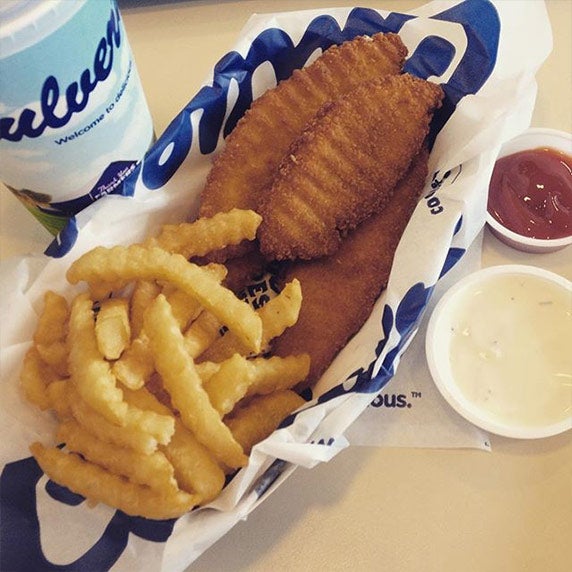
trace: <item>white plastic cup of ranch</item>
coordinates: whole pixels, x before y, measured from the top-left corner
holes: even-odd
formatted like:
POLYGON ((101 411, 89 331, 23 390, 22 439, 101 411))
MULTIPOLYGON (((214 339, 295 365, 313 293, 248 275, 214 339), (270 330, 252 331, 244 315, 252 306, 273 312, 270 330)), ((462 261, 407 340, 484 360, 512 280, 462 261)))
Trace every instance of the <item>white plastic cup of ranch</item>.
POLYGON ((50 232, 56 234, 66 223, 67 219, 101 197, 117 190, 125 178, 134 170, 154 139, 152 121, 117 5, 115 0, 0 0, 0 179, 50 232))

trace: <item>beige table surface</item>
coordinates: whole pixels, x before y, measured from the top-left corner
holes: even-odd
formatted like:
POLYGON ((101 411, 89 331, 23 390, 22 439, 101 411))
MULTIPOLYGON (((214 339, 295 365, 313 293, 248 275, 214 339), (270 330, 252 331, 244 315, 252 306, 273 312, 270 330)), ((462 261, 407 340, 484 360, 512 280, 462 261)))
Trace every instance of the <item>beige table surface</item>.
MULTIPOLYGON (((531 442, 492 437, 492 453, 468 450, 348 448, 328 463, 311 470, 300 469, 245 521, 240 523, 196 561, 190 569, 203 571, 374 570, 400 571, 561 572, 572 570, 572 430, 562 435, 531 442)), ((346 0, 287 0, 197 1, 120 0, 124 20, 158 133, 162 131, 196 91, 218 59, 231 48, 242 26, 252 13, 350 5, 346 0)), ((572 131, 572 0, 548 0, 547 5, 554 32, 554 51, 538 74, 539 93, 532 125, 572 131)), ((3 187, 0 191, 0 257, 43 251, 50 237, 3 187)), ((483 258, 484 265, 512 262, 544 266, 572 279, 572 247, 551 255, 523 255, 503 246, 485 231, 483 258)), ((418 0, 361 1, 362 6, 405 11, 425 3, 418 0)))

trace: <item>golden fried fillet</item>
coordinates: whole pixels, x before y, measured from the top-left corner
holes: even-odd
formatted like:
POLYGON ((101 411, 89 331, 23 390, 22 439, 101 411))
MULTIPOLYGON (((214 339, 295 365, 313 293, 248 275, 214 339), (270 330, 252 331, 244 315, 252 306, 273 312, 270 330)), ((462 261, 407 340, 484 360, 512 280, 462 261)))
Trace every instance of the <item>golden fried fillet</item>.
POLYGON ((443 93, 440 87, 407 74, 388 76, 362 84, 344 97, 325 105, 299 138, 293 144, 270 188, 265 192, 258 210, 263 219, 257 233, 262 253, 269 259, 311 259, 336 252, 344 233, 384 207, 398 181, 404 176, 412 160, 418 153, 428 132, 433 112, 440 105, 443 93))
POLYGON ((397 245, 416 205, 427 175, 427 152, 423 149, 413 163, 405 178, 397 185, 395 192, 385 208, 378 214, 370 217, 345 237, 336 253, 330 256, 310 261, 296 261, 289 264, 284 277, 285 283, 298 277, 304 297, 297 323, 285 331, 272 345, 272 354, 280 356, 285 356, 302 352, 309 353, 311 360, 310 372, 304 383, 305 387, 314 385, 338 353, 361 327, 370 314, 375 301, 386 286, 397 245))
POLYGON ((400 73, 407 51, 397 34, 379 34, 372 36, 360 36, 339 46, 332 46, 306 68, 294 71, 292 76, 264 93, 255 101, 227 138, 223 149, 214 162, 201 197, 200 216, 211 216, 218 212, 227 211, 235 207, 256 210, 261 190, 268 185, 293 139, 301 133, 305 125, 325 102, 336 98, 352 89, 362 81, 383 75, 400 73))

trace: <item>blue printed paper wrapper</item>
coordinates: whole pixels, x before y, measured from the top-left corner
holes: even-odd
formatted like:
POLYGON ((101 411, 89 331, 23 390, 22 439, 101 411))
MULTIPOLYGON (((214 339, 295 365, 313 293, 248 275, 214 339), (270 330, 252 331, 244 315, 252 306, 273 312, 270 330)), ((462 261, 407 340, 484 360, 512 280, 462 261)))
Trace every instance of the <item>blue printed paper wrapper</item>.
POLYGON ((1 457, 2 568, 13 570, 47 569, 51 564, 61 569, 182 570, 269 495, 299 465, 309 467, 330 459, 348 444, 345 435, 355 422, 382 393, 415 335, 436 285, 474 243, 484 225, 487 184, 500 144, 529 126, 536 94, 535 73, 552 48, 550 28, 543 2, 466 1, 429 3, 410 15, 355 8, 277 14, 251 17, 233 51, 221 58, 202 88, 178 115, 125 184, 122 196, 107 196, 79 214, 49 251, 50 257, 17 259, 3 264, 1 280, 2 362, 3 399, 0 405, 1 457), (90 509, 82 498, 48 481, 28 454, 28 445, 36 439, 53 445, 54 420, 24 402, 18 388, 19 367, 30 342, 44 291, 49 288, 71 296, 76 290, 65 282, 65 270, 76 257, 95 246, 140 241, 166 222, 176 222, 196 213, 200 193, 214 154, 224 146, 224 138, 255 97, 318 55, 324 48, 362 34, 381 32, 398 32, 409 50, 406 71, 443 85, 447 100, 434 121, 439 131, 430 157, 430 179, 398 249, 387 290, 378 301, 367 323, 342 351, 315 388, 314 399, 284 423, 283 427, 254 449, 248 467, 239 472, 212 506, 176 520, 158 522, 129 517, 102 504, 90 509))

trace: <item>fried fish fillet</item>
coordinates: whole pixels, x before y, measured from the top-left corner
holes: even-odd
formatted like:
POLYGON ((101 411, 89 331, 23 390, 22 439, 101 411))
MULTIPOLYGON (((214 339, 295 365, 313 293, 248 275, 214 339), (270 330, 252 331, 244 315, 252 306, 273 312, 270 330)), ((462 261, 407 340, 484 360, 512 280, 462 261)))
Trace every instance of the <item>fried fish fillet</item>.
POLYGON ((256 210, 261 190, 268 185, 293 139, 301 133, 305 125, 325 102, 334 99, 351 90, 362 81, 383 75, 400 73, 407 51, 397 34, 379 34, 372 36, 360 36, 339 46, 332 46, 306 68, 294 71, 291 77, 282 81, 274 88, 267 91, 254 101, 250 108, 237 124, 226 140, 224 148, 215 160, 201 195, 200 216, 211 216, 218 212, 227 211, 235 207, 256 210))
POLYGON ((373 215, 345 237, 336 253, 330 256, 309 261, 297 261, 289 263, 283 279, 285 283, 297 277, 300 281, 303 295, 303 301, 298 321, 273 342, 272 354, 282 356, 304 352, 311 356, 310 372, 304 383, 304 388, 314 385, 347 342, 361 327, 370 314, 375 302, 387 284, 396 248, 420 196, 427 174, 427 152, 424 148, 414 160, 406 176, 398 185, 387 205, 379 214, 373 215))
POLYGON ((403 177, 426 137, 434 111, 441 105, 443 93, 439 86, 407 74, 375 79, 361 84, 348 94, 323 106, 301 135, 294 141, 271 186, 266 190, 257 211, 264 217, 257 233, 262 253, 269 259, 310 259, 334 253, 339 246, 342 236, 372 214, 381 210, 389 199, 397 182, 403 177))

